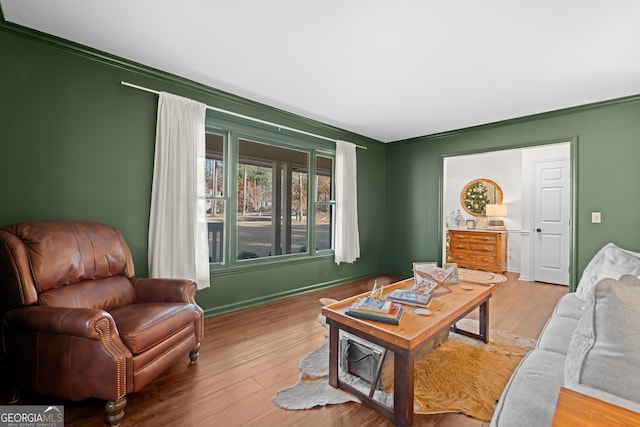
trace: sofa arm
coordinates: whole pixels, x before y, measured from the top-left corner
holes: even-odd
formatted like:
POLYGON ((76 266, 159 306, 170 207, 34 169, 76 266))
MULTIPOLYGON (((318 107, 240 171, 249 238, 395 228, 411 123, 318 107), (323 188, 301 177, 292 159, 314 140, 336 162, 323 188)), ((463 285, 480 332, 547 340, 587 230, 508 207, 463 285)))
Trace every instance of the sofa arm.
POLYGON ((178 279, 142 278, 132 278, 131 281, 133 283, 136 295, 136 303, 157 302, 162 302, 195 303, 195 296, 197 289, 196 283, 192 280, 178 279))
POLYGON ((118 333, 113 319, 109 313, 99 309, 38 306, 31 306, 13 309, 6 313, 4 317, 5 326, 21 329, 28 329, 99 340, 100 334, 98 325, 107 324, 110 330, 118 333))

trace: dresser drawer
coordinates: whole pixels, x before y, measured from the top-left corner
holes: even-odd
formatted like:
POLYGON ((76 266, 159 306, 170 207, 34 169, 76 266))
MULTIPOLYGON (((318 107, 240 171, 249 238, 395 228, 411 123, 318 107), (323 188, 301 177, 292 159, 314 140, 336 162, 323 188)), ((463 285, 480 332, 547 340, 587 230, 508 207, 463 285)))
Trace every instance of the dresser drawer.
POLYGON ((456 241, 452 240, 450 244, 450 247, 452 251, 457 250, 470 250, 470 243, 468 242, 460 241, 456 241))
POLYGON ((451 250, 457 250, 470 251, 488 253, 496 253, 497 249, 496 244, 488 244, 478 243, 459 241, 455 241, 451 243, 451 250))
POLYGON ((483 264, 494 265, 496 262, 496 256, 488 255, 481 255, 470 253, 454 252, 453 257, 453 262, 460 264, 472 263, 475 264, 483 264))
POLYGON ((486 252, 490 253, 495 254, 497 250, 497 248, 496 244, 483 244, 474 243, 470 244, 470 249, 474 251, 482 252, 486 252))
POLYGON ((490 244, 496 244, 499 236, 497 236, 494 234, 479 233, 475 233, 465 232, 467 233, 453 231, 455 232, 451 232, 451 238, 452 242, 472 242, 490 244))

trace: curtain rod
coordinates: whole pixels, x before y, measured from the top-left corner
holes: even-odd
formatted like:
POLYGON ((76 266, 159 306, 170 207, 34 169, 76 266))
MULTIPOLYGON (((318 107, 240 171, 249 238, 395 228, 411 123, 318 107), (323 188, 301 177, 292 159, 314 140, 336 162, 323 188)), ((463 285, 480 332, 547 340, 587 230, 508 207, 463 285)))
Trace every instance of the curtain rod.
MULTIPOLYGON (((218 112, 267 125, 290 131, 325 140, 335 142, 337 142, 337 140, 290 127, 244 115, 230 111, 207 105, 205 108, 218 112)), ((121 82, 122 85, 159 95, 159 91, 122 81, 121 82)), ((363 146, 354 144, 357 148, 368 149, 363 146)))

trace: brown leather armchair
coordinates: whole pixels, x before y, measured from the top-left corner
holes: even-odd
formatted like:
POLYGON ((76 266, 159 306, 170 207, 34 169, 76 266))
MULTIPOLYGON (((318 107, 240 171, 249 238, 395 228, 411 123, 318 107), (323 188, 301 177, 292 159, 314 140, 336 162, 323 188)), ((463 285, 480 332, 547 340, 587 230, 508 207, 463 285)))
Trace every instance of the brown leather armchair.
POLYGON ((127 394, 138 391, 170 366, 188 354, 192 363, 196 361, 203 336, 203 310, 195 303, 196 283, 190 280, 135 278, 131 253, 122 235, 118 230, 103 224, 85 221, 52 221, 14 224, 0 229, 0 307, 4 347, 16 389, 56 396, 75 401, 92 397, 106 400, 107 419, 112 426, 117 426, 124 415, 127 394))

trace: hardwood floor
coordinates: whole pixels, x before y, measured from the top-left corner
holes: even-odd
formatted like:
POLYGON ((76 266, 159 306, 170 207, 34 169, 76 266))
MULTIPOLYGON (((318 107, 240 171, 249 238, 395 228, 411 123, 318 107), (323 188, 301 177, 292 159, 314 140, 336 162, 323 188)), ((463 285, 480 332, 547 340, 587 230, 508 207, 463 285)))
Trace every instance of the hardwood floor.
MULTIPOLYGON (((334 405, 303 411, 289 411, 277 408, 270 399, 280 389, 295 384, 298 379, 298 362, 302 356, 323 344, 326 331, 317 321, 321 306, 319 298, 326 297, 340 299, 371 289, 375 278, 382 284, 392 283, 401 277, 382 275, 273 302, 239 311, 205 319, 205 335, 198 362, 190 366, 186 357, 140 391, 129 396, 122 427, 154 427, 158 425, 209 427, 213 425, 238 426, 392 426, 391 422, 367 407, 354 403, 334 405)), ((516 273, 507 273, 508 281, 499 285, 490 302, 490 328, 509 331, 524 337, 537 338, 558 299, 568 291, 564 286, 518 281, 516 273)), ((81 402, 69 402, 41 396, 24 395, 19 404, 63 404, 65 411, 65 426, 105 426, 104 401, 91 399, 81 402)), ((415 415, 414 425, 420 427, 481 427, 489 424, 459 414, 415 415)), ((468 317, 477 318, 477 314, 473 313, 468 317)))

